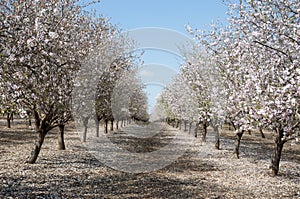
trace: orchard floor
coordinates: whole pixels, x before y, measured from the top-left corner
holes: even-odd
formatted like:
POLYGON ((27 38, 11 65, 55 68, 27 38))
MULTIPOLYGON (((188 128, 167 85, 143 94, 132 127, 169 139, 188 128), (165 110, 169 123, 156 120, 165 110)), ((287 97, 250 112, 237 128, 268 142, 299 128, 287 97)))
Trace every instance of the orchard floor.
MULTIPOLYGON (((210 136, 206 145, 202 145, 199 138, 195 138, 191 146, 187 148, 184 154, 171 164, 161 169, 146 173, 134 173, 118 171, 107 166, 88 152, 82 144, 74 126, 70 125, 66 128, 65 138, 66 150, 62 151, 57 150, 56 129, 52 130, 47 136, 36 164, 28 164, 24 163, 31 151, 36 135, 21 122, 15 122, 11 129, 7 129, 2 121, 0 128, 0 198, 300 198, 300 144, 292 146, 288 142, 284 148, 279 176, 271 178, 268 174, 268 168, 273 145, 271 134, 266 133, 266 139, 260 138, 259 134, 246 135, 242 138, 240 159, 236 159, 232 154, 232 149, 234 141, 234 134, 227 131, 221 132, 221 150, 214 150, 210 145, 210 136)), ((112 142, 129 151, 143 153, 156 150, 170 142, 170 138, 178 131, 170 127, 151 138, 138 138, 126 134, 126 130, 133 128, 129 126, 114 133, 110 132, 108 136, 112 142)), ((187 136, 188 132, 181 132, 187 136)))

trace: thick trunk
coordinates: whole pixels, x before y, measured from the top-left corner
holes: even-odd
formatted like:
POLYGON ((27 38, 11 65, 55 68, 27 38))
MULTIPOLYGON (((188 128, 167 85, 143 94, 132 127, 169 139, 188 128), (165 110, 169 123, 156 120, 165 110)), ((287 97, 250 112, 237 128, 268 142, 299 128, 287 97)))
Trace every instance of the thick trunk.
POLYGON ((206 121, 202 123, 202 142, 206 142, 207 129, 208 125, 206 121))
POLYGON ((234 149, 234 154, 235 154, 238 159, 239 157, 239 151, 240 143, 242 136, 244 132, 244 130, 238 130, 237 134, 236 132, 236 137, 234 149))
POLYGON ((259 131, 261 135, 262 138, 265 138, 265 135, 264 135, 262 127, 259 127, 259 131))
POLYGON ((34 149, 31 154, 31 155, 27 161, 25 162, 28 163, 32 164, 36 162, 38 156, 41 149, 42 145, 44 141, 45 135, 46 137, 47 132, 42 129, 40 129, 37 131, 38 137, 35 144, 34 149))
POLYGON ((213 127, 215 135, 215 148, 218 150, 220 150, 220 137, 219 128, 217 127, 213 127))
POLYGON ((271 175, 274 176, 278 175, 280 162, 282 151, 285 141, 286 140, 282 140, 284 134, 283 133, 283 129, 281 128, 277 130, 277 135, 275 141, 275 148, 274 153, 271 159, 271 163, 270 167, 271 171, 271 175))
POLYGON ((37 131, 40 127, 40 125, 41 121, 40 118, 37 112, 35 111, 33 111, 35 120, 35 128, 37 131))
POLYGON ((57 127, 59 127, 58 138, 58 149, 61 150, 65 150, 64 136, 64 132, 65 126, 64 124, 61 124, 57 127))

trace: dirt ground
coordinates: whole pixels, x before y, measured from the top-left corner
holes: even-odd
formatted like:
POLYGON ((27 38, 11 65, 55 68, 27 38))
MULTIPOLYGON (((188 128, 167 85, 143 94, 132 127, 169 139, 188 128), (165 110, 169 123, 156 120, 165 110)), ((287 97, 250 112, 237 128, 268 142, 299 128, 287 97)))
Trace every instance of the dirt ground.
MULTIPOLYGON (((73 125, 68 126, 65 134, 66 150, 62 151, 57 150, 56 129, 52 130, 47 136, 36 164, 28 164, 24 163, 31 151, 36 135, 21 121, 15 121, 10 129, 5 127, 4 120, 0 124, 0 198, 300 198, 300 146, 287 143, 284 148, 279 177, 269 177, 268 170, 273 144, 271 133, 266 133, 266 139, 262 139, 258 133, 247 134, 242 138, 240 159, 236 159, 232 154, 234 139, 234 134, 226 129, 221 134, 221 150, 208 149, 209 144, 201 144, 198 137, 181 157, 171 164, 159 170, 146 173, 129 173, 115 170, 107 166, 88 152, 83 146, 73 125)), ((110 132, 108 136, 112 142, 119 145, 129 151, 144 152, 152 151, 161 147, 170 140, 170 136, 179 131, 170 127, 152 138, 136 138, 125 134, 126 130, 121 130, 114 133, 110 132)), ((187 132, 180 132, 186 134, 187 132)))

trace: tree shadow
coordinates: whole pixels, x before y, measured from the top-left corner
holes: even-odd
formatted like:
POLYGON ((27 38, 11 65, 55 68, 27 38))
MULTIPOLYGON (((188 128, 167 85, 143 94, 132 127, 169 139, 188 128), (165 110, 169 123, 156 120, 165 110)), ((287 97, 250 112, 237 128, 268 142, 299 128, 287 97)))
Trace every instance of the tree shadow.
POLYGON ((1 177, 4 184, 1 185, 1 190, 0 194, 5 197, 32 198, 171 198, 222 198, 229 189, 213 183, 205 179, 189 180, 191 179, 182 179, 174 177, 167 177, 154 173, 135 174, 118 172, 113 172, 113 174, 90 175, 89 173, 68 173, 66 174, 62 173, 38 174, 34 177, 28 175, 18 176, 13 175, 8 178, 6 177, 1 177))

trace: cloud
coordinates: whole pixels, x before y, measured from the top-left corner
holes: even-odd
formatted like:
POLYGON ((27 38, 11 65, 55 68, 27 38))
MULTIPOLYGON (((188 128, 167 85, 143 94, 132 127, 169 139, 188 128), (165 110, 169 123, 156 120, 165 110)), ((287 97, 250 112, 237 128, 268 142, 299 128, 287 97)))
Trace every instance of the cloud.
POLYGON ((154 75, 155 74, 151 71, 143 70, 140 72, 140 76, 143 78, 148 77, 153 77, 154 75))

